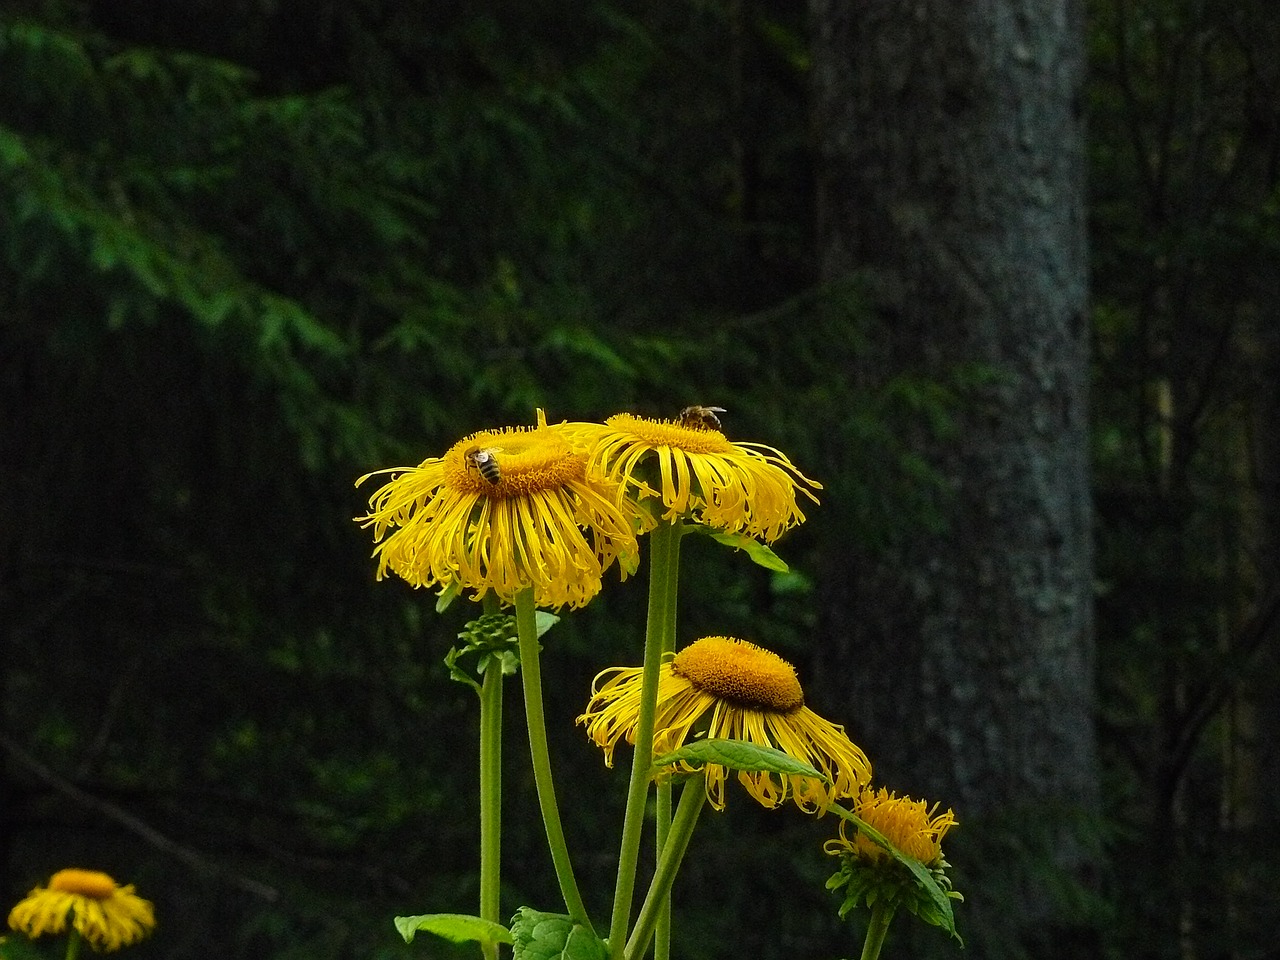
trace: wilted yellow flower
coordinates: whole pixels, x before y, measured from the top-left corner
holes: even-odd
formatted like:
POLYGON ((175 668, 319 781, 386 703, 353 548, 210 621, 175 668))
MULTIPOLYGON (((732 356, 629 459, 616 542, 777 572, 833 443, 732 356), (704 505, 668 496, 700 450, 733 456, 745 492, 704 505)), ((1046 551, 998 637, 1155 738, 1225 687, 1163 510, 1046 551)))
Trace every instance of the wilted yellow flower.
MULTIPOLYGON (((899 798, 884 788, 877 790, 865 786, 860 792, 851 811, 884 836, 902 853, 930 867, 942 859, 941 840, 957 822, 951 809, 937 815, 937 802, 930 809, 924 801, 903 797, 899 798)), ((833 854, 847 852, 866 860, 879 862, 891 856, 885 849, 858 832, 850 840, 845 828, 857 829, 848 821, 841 821, 839 838, 827 841, 826 850, 833 854)))
MULTIPOLYGON (((664 659, 658 686, 653 748, 655 755, 673 752, 692 735, 739 740, 781 751, 818 769, 830 782, 782 773, 738 771, 737 779, 757 801, 770 809, 790 799, 807 812, 820 811, 838 797, 853 793, 869 780, 872 767, 864 754, 845 734, 842 727, 825 720, 805 706, 803 692, 793 667, 779 656, 752 643, 727 637, 707 637, 664 659)), ((642 668, 610 668, 597 676, 586 712, 577 720, 586 726, 589 738, 604 750, 606 764, 611 766, 614 748, 622 737, 634 744, 641 697, 642 668)), ((716 764, 705 765, 708 799, 718 809, 723 809, 727 768, 716 764)))
POLYGON ((65 932, 68 922, 95 950, 109 952, 138 942, 147 936, 155 926, 153 904, 135 895, 133 885, 118 886, 110 876, 101 872, 71 868, 55 873, 46 888, 37 887, 9 913, 9 927, 32 938, 65 932))
MULTIPOLYGON (((590 464, 618 483, 621 494, 641 504, 648 500, 661 507, 655 512, 666 522, 687 518, 727 532, 740 533, 769 543, 805 519, 796 499, 797 490, 816 503, 809 488, 820 489, 822 485, 805 477, 781 452, 762 444, 729 441, 716 421, 687 416, 676 420, 650 419, 623 413, 609 417, 604 424, 573 423, 565 425, 590 446, 590 464)), ((642 508, 638 515, 644 531, 653 528, 658 519, 642 508)))
POLYGON ((474 590, 477 599, 491 589, 503 601, 512 602, 517 591, 532 586, 538 607, 583 606, 600 590, 602 573, 617 559, 623 578, 636 567, 637 547, 630 517, 620 509, 613 484, 588 466, 587 457, 560 426, 548 426, 540 410, 536 426, 479 431, 455 443, 442 457, 426 459, 417 467, 377 471, 394 477, 371 497, 369 513, 356 521, 373 528, 380 580, 389 570, 415 586, 454 586, 474 590))

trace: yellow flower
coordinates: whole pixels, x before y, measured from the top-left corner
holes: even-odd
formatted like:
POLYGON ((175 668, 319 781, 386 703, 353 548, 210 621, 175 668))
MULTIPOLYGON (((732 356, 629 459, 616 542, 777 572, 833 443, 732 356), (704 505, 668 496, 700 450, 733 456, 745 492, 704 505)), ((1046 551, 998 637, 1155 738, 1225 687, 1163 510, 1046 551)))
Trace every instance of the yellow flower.
POLYGON ((941 849, 941 840, 956 823, 952 810, 937 814, 938 803, 929 808, 924 801, 900 798, 883 788, 876 790, 864 785, 852 802, 852 810, 867 826, 884 837, 904 857, 916 860, 927 872, 926 877, 918 867, 911 870, 869 837, 861 826, 842 819, 838 837, 825 842, 825 852, 840 857, 840 867, 825 885, 831 890, 843 890, 843 901, 837 912, 842 919, 862 904, 889 917, 902 906, 925 923, 936 926, 957 937, 950 900, 963 901, 964 897, 954 889, 941 849))
POLYGON ((635 569, 637 549, 630 518, 618 506, 613 485, 588 467, 587 458, 561 426, 548 426, 539 410, 537 426, 480 431, 457 442, 441 457, 427 459, 415 468, 389 468, 394 477, 370 498, 370 513, 356 520, 373 529, 380 580, 390 571, 416 586, 453 586, 474 590, 477 599, 491 589, 502 600, 511 603, 519 590, 532 585, 536 604, 543 607, 583 606, 600 590, 602 573, 617 559, 623 578, 635 569))
MULTIPOLYGON (((648 500, 661 505, 660 517, 667 522, 686 517, 714 528, 770 542, 805 519, 796 501, 797 489, 816 504, 817 500, 808 488, 821 489, 820 484, 805 477, 779 450, 760 444, 730 442, 718 427, 718 421, 684 417, 677 420, 649 419, 623 413, 609 417, 603 425, 580 423, 565 425, 591 446, 590 463, 618 483, 620 493, 641 503, 648 500)), ((639 517, 643 530, 651 529, 658 521, 643 509, 639 517)))
POLYGON ((109 952, 134 944, 149 934, 155 925, 152 903, 135 895, 133 885, 118 886, 110 876, 101 872, 71 868, 54 873, 47 888, 37 887, 9 913, 9 927, 33 938, 46 934, 62 934, 68 922, 95 950, 109 952))
MULTIPOLYGON (((860 792, 851 811, 883 835, 902 853, 930 867, 942 860, 941 840, 957 822, 951 809, 937 815, 937 802, 929 809, 925 802, 907 797, 899 798, 884 788, 877 790, 865 786, 860 792)), ((886 850, 859 832, 850 840, 845 832, 850 821, 841 821, 839 838, 827 841, 826 850, 833 854, 847 852, 864 860, 878 862, 891 857, 886 850)))
MULTIPOLYGON (((838 797, 856 792, 870 777, 870 764, 863 752, 847 738, 842 727, 826 721, 804 705, 803 692, 793 667, 776 654, 745 641, 723 637, 706 637, 664 660, 660 675, 654 737, 655 757, 682 747, 698 723, 697 736, 740 740, 781 751, 820 770, 831 782, 779 773, 738 771, 737 779, 758 802, 771 809, 791 798, 805 812, 821 811, 838 797)), ((586 726, 589 738, 604 750, 606 764, 612 767, 613 751, 622 736, 634 744, 641 694, 642 668, 610 668, 597 676, 586 712, 577 720, 586 726)), ((708 799, 718 809, 723 809, 727 768, 710 763, 705 767, 708 799)))

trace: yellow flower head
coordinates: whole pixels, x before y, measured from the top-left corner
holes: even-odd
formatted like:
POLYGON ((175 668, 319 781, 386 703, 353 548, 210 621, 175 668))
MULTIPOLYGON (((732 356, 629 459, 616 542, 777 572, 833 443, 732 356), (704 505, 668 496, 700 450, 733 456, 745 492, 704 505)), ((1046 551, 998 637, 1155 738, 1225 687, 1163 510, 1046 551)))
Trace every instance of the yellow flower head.
MULTIPOLYGON (((831 782, 779 773, 739 771, 736 778, 758 802, 771 809, 791 798, 805 812, 821 811, 838 797, 856 792, 870 777, 870 762, 839 726, 826 721, 804 705, 803 692, 793 667, 774 653, 745 641, 724 637, 706 637, 667 657, 660 670, 653 750, 656 756, 678 749, 692 735, 740 740, 781 751, 818 769, 831 782)), ((586 725, 589 738, 604 750, 606 764, 612 766, 613 751, 621 737, 634 744, 641 696, 642 668, 610 668, 596 678, 590 703, 578 722, 586 725)), ((710 763, 705 768, 708 798, 714 807, 723 809, 727 768, 710 763)))
POLYGON ((507 428, 477 432, 455 443, 442 457, 425 459, 418 467, 377 471, 395 474, 370 500, 370 512, 356 521, 373 528, 380 580, 390 571, 416 586, 453 586, 474 590, 477 599, 491 589, 503 601, 512 602, 518 590, 532 586, 536 605, 553 608, 584 605, 599 591, 603 572, 617 559, 623 578, 635 568, 637 549, 631 521, 618 505, 613 485, 588 467, 586 454, 574 445, 562 425, 548 426, 540 410, 535 428, 507 428))
MULTIPOLYGON (((884 788, 877 790, 865 786, 860 792, 852 809, 857 816, 886 837, 900 852, 917 860, 926 866, 933 866, 942 860, 941 840, 957 822, 951 809, 937 815, 938 803, 929 808, 924 801, 904 797, 899 798, 884 788)), ((825 847, 829 853, 837 854, 846 852, 866 861, 879 862, 891 857, 886 850, 858 831, 851 840, 845 832, 850 821, 841 821, 839 838, 828 841, 825 847)))
MULTIPOLYGON (((568 424, 590 447, 590 463, 619 484, 619 493, 640 503, 650 501, 661 506, 660 517, 667 522, 686 517, 720 530, 771 542, 804 519, 796 498, 797 489, 816 504, 817 500, 808 488, 821 489, 821 485, 805 477, 781 452, 762 444, 729 442, 713 414, 698 416, 686 412, 677 420, 649 419, 623 413, 608 418, 604 424, 568 424)), ((648 511, 639 510, 642 529, 649 530, 658 522, 648 511)), ((720 408, 688 408, 697 411, 720 408)))
POLYGON ((118 886, 110 876, 100 872, 73 868, 61 870, 53 875, 47 888, 37 887, 9 913, 8 922, 11 928, 33 938, 46 934, 62 934, 69 923, 97 951, 110 952, 138 942, 148 935, 155 926, 153 904, 135 895, 133 885, 118 886))

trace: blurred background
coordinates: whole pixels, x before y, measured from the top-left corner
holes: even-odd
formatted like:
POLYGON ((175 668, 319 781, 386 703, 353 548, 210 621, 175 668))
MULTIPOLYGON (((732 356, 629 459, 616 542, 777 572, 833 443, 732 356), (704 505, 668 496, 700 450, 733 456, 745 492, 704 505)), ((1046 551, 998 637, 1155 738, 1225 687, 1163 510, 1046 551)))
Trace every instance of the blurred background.
MULTIPOLYGON (((728 436, 775 445, 825 488, 808 521, 775 545, 792 570, 774 575, 700 537, 685 541, 680 642, 715 633, 751 638, 795 662, 814 710, 847 726, 888 788, 953 807, 961 824, 945 844, 959 890, 958 925, 971 957, 1276 958, 1280 684, 1276 684, 1280 527, 1280 17, 1268 0, 1004 0, 992 3, 709 0, 664 4, 523 2, 11 0, 0 15, 0 893, 6 909, 64 865, 106 870, 157 903, 158 932, 130 954, 142 958, 378 958, 471 955, 433 943, 402 944, 392 915, 476 910, 476 702, 440 663, 470 611, 373 575, 360 474, 437 455, 466 433, 493 426, 633 413, 669 417, 690 402, 723 405, 728 436)), ((704 816, 676 892, 678 957, 848 957, 861 948, 858 924, 837 922, 822 845, 835 823, 756 808, 740 790, 724 814, 704 816)), ((625 783, 573 725, 600 668, 639 662, 645 595, 642 577, 607 589, 545 636, 549 727, 571 844, 591 911, 608 913, 625 783)), ((508 695, 503 907, 559 908, 535 806, 516 686, 508 695)), ((954 944, 899 919, 884 956, 956 956, 954 944)))

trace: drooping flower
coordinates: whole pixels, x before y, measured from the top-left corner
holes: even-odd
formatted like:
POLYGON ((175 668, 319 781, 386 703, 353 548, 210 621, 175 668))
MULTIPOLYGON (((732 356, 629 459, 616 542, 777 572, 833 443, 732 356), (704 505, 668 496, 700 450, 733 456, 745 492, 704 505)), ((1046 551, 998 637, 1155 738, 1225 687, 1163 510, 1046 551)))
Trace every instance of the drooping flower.
POLYGON ((805 519, 797 503, 797 491, 817 503, 809 488, 822 489, 820 484, 805 477, 782 452, 762 444, 730 441, 719 427, 719 418, 687 414, 674 420, 651 419, 623 413, 609 417, 604 424, 578 423, 565 425, 590 447, 590 464, 618 483, 620 493, 638 505, 642 530, 651 529, 659 520, 689 519, 729 533, 740 533, 769 543, 805 519))
MULTIPOLYGON (((793 666, 772 652, 745 641, 724 637, 705 637, 664 660, 660 670, 653 747, 656 756, 674 751, 694 736, 740 740, 781 751, 814 767, 830 780, 761 771, 737 771, 737 779, 758 802, 771 809, 791 798, 805 812, 821 811, 836 798, 854 793, 870 779, 871 766, 862 750, 849 740, 842 727, 827 721, 804 705, 804 695, 793 666)), ((604 750, 606 764, 612 766, 613 752, 622 737, 634 744, 641 698, 642 668, 610 668, 597 676, 586 712, 577 720, 586 726, 589 738, 604 750)), ((705 768, 708 798, 714 807, 723 809, 727 768, 709 763, 705 768)))
MULTIPOLYGON (((946 833, 958 823, 951 809, 939 815, 937 802, 930 809, 924 801, 897 796, 883 787, 876 790, 865 786, 859 793, 852 809, 854 813, 886 838, 901 852, 919 861, 926 866, 933 866, 942 859, 941 842, 946 833)), ((834 854, 847 852, 865 860, 878 862, 890 859, 890 854, 882 847, 858 831, 850 838, 847 831, 856 829, 847 821, 841 821, 839 837, 827 842, 827 851, 834 854)))
POLYGON ((842 892, 843 900, 837 911, 842 919, 863 905, 888 918, 902 907, 926 923, 937 926, 958 939, 950 900, 963 901, 963 895, 954 889, 941 848, 942 839, 957 822, 951 809, 937 814, 938 803, 930 807, 925 802, 864 786, 855 798, 850 811, 887 841, 903 856, 919 862, 931 882, 923 882, 920 869, 911 870, 866 833, 861 825, 842 818, 838 836, 824 843, 825 852, 840 858, 838 871, 826 882, 827 889, 842 892))
POLYGON ((532 586, 538 607, 583 606, 600 590, 603 572, 617 559, 623 577, 635 569, 637 549, 631 518, 620 509, 613 485, 589 465, 585 454, 560 425, 548 426, 540 410, 537 426, 485 430, 460 439, 442 457, 428 458, 415 468, 391 468, 392 479, 371 497, 369 513, 356 520, 374 531, 379 579, 392 572, 415 586, 451 586, 474 590, 476 599, 491 590, 504 602, 512 602, 517 591, 532 586))
POLYGON ((133 885, 120 886, 108 875, 98 871, 70 868, 55 873, 46 887, 37 887, 11 910, 8 919, 9 926, 31 938, 65 932, 68 922, 96 951, 111 952, 140 941, 150 933, 155 925, 153 903, 135 895, 133 885))

